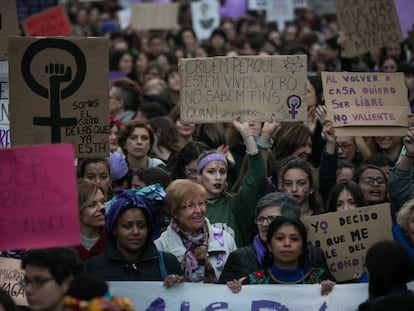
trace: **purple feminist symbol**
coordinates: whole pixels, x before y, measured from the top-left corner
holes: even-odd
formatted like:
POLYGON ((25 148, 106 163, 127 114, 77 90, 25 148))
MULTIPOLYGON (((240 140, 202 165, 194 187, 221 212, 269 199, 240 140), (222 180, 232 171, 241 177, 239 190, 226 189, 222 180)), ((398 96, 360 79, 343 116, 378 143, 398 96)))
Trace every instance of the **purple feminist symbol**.
POLYGON ((298 114, 298 110, 301 105, 301 98, 298 96, 296 95, 292 95, 287 98, 287 105, 289 109, 288 112, 292 117, 292 119, 295 119, 296 114, 298 114))

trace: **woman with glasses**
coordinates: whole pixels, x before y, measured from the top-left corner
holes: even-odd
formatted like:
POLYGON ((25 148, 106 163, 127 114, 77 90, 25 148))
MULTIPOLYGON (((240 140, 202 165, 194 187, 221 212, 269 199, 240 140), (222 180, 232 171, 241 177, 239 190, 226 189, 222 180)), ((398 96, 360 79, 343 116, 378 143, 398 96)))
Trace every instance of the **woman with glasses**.
POLYGON ((376 165, 367 164, 359 167, 355 174, 355 181, 358 185, 361 190, 368 205, 371 205, 383 203, 387 201, 387 180, 386 176, 382 170, 376 165))
POLYGON ((281 216, 273 220, 268 228, 266 242, 267 248, 263 268, 248 275, 240 279, 227 282, 228 287, 232 290, 233 293, 237 293, 241 290, 242 284, 321 284, 321 294, 326 295, 332 291, 335 284, 334 279, 330 273, 324 269, 319 267, 314 267, 309 260, 307 244, 307 231, 304 224, 297 218, 288 218, 281 216))
POLYGON ((56 311, 63 310, 63 300, 71 282, 75 278, 82 272, 83 268, 75 250, 71 248, 48 248, 44 249, 38 249, 29 251, 24 257, 22 261, 22 267, 25 271, 24 277, 20 283, 21 288, 24 289, 30 310, 35 311, 56 311))
POLYGON ((207 201, 207 193, 204 187, 192 181, 185 179, 179 179, 172 182, 167 189, 167 209, 172 218, 170 224, 167 228, 155 242, 159 251, 169 252, 176 256, 184 272, 185 280, 189 282, 217 283, 226 261, 230 252, 236 249, 236 245, 233 237, 224 230, 212 227, 209 221, 206 217, 207 201))
MULTIPOLYGON (((230 254, 220 278, 220 283, 225 283, 232 280, 238 279, 263 268, 267 246, 267 235, 268 229, 272 221, 281 216, 289 218, 300 219, 299 207, 295 199, 287 193, 273 192, 262 197, 258 202, 255 211, 256 217, 255 222, 257 226, 257 233, 254 238, 252 244, 244 247, 239 248, 230 254)), ((309 244, 307 246, 312 264, 316 266, 320 266, 328 270, 326 260, 322 250, 309 244)))

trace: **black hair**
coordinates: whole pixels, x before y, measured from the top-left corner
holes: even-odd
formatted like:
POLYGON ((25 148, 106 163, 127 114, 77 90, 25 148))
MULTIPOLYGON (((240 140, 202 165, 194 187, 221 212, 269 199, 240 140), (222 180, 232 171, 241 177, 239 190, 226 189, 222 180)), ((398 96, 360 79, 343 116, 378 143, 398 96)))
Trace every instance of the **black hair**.
POLYGON ((381 169, 377 165, 371 164, 366 164, 359 166, 354 175, 354 180, 358 185, 360 177, 364 171, 368 170, 366 169, 371 169, 379 171, 383 176, 386 182, 387 178, 387 177, 381 169))
POLYGON ((337 203, 340 193, 344 190, 348 191, 351 195, 357 207, 363 207, 368 205, 361 190, 357 184, 353 181, 343 181, 338 183, 334 186, 330 192, 328 197, 326 206, 327 208, 327 212, 337 212, 337 203))
POLYGON ((102 297, 108 292, 109 288, 107 284, 102 277, 94 274, 86 273, 82 273, 75 278, 70 284, 68 290, 66 294, 75 298, 82 300, 90 300, 97 297, 102 297))
MULTIPOLYGON (((302 239, 302 252, 298 260, 300 268, 305 268, 309 266, 309 255, 307 245, 308 244, 307 237, 307 231, 305 226, 298 217, 297 219, 294 218, 289 218, 283 216, 275 218, 269 226, 267 234, 267 243, 269 246, 272 240, 273 236, 278 229, 284 225, 293 225, 298 231, 302 239)), ((274 263, 273 256, 269 250, 267 250, 267 255, 265 256, 264 267, 270 267, 274 263)))
POLYGON ((369 297, 370 299, 390 294, 392 291, 400 288, 413 279, 414 275, 414 265, 408 252, 402 245, 395 241, 391 240, 383 240, 372 245, 367 251, 365 259, 365 266, 368 271, 369 285, 369 297))
POLYGON ((58 247, 54 248, 35 249, 28 252, 24 257, 21 264, 23 269, 30 265, 49 269, 48 270, 57 283, 61 285, 66 279, 72 276, 76 276, 83 271, 83 267, 76 251, 71 248, 58 247))
POLYGON ((85 178, 85 174, 86 168, 89 164, 94 163, 102 163, 106 166, 107 166, 109 174, 111 173, 110 166, 110 165, 107 159, 106 158, 98 157, 88 157, 82 159, 80 165, 78 166, 77 173, 77 178, 85 178))

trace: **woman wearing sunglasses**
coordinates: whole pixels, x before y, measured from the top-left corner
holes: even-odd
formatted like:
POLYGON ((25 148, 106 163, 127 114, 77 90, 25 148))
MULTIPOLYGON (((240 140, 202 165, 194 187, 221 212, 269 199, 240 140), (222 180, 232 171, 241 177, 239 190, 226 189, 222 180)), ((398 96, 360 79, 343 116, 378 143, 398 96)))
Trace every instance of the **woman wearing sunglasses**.
POLYGON ((368 164, 360 166, 355 174, 355 181, 361 189, 365 199, 369 205, 379 204, 387 201, 387 181, 386 177, 384 173, 379 167, 375 165, 368 164))

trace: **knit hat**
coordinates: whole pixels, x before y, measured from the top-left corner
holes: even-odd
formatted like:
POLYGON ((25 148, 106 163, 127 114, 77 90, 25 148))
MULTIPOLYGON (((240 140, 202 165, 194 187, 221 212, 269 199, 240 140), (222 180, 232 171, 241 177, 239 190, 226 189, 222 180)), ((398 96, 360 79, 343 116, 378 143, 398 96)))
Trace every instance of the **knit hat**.
POLYGON ((140 189, 116 190, 113 197, 105 206, 105 226, 108 237, 113 239, 113 229, 120 214, 127 209, 132 208, 138 208, 142 210, 146 217, 150 231, 152 241, 159 237, 160 233, 159 229, 156 225, 153 204, 158 201, 159 202, 165 200, 166 194, 160 184, 154 184, 140 189))
POLYGON ((115 153, 110 153, 110 155, 107 159, 110 165, 110 169, 112 181, 117 181, 123 178, 127 175, 128 171, 128 166, 123 156, 118 153, 114 152, 115 153))

